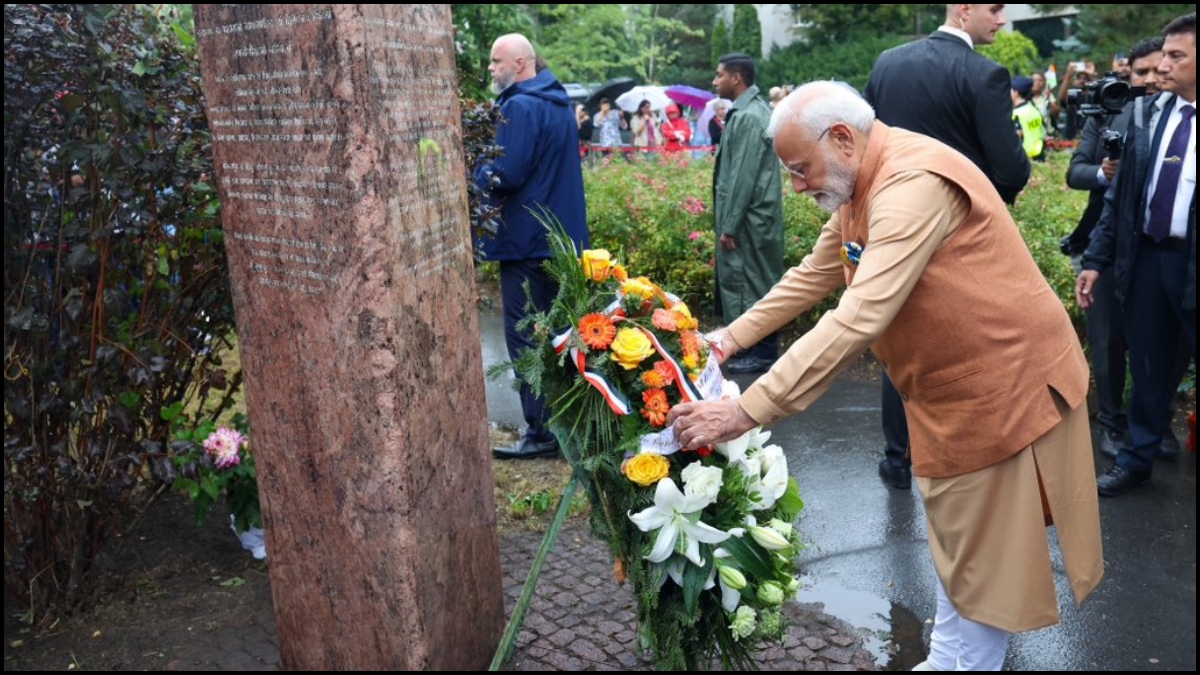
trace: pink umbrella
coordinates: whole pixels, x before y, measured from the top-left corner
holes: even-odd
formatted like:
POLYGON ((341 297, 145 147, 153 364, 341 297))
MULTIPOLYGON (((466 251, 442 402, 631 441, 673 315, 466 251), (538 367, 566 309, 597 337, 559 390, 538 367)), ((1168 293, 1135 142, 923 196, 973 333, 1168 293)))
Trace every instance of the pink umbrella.
POLYGON ((677 103, 681 105, 699 109, 704 107, 707 102, 715 98, 715 94, 708 91, 687 85, 674 85, 668 87, 664 90, 667 96, 677 103))

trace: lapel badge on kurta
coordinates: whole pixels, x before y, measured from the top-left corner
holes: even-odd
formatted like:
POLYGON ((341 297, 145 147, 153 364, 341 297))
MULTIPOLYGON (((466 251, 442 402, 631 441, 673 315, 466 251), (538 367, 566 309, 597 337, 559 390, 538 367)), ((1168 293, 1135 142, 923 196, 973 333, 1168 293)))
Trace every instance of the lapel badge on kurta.
POLYGON ((847 267, 854 268, 858 267, 864 247, 861 243, 851 241, 844 244, 840 251, 840 256, 842 263, 847 267))

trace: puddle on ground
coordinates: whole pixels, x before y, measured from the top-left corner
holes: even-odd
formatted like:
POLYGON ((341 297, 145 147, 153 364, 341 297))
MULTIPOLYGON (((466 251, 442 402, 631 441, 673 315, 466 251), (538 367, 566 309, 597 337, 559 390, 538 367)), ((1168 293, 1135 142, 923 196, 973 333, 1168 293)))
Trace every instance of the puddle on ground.
POLYGON ((922 623, 913 612, 884 598, 867 592, 848 589, 832 581, 822 580, 818 584, 812 575, 801 575, 801 589, 796 598, 796 602, 822 604, 825 612, 856 627, 864 640, 864 647, 874 655, 881 670, 909 670, 925 658, 922 623))

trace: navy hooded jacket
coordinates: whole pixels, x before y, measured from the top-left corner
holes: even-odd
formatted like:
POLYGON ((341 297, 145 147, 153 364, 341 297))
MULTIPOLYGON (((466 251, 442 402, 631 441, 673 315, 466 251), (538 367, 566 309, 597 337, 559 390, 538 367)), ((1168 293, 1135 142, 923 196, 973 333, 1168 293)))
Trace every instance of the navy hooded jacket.
POLYGON ((587 248, 589 244, 577 125, 572 103, 563 87, 548 68, 532 78, 512 84, 499 95, 497 102, 504 120, 498 125, 496 142, 503 150, 503 155, 475 171, 475 180, 490 193, 492 201, 501 204, 501 223, 496 237, 487 237, 480 241, 486 260, 507 261, 550 258, 546 228, 534 214, 548 208, 579 248, 587 248))

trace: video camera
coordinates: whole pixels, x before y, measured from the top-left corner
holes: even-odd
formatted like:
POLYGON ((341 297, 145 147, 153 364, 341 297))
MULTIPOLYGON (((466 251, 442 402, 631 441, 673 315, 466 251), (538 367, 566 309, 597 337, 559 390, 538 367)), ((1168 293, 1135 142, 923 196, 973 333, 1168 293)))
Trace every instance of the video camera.
POLYGON ((1134 91, 1128 82, 1124 81, 1114 72, 1107 72, 1103 78, 1087 83, 1081 88, 1068 89, 1066 100, 1067 106, 1077 111, 1080 115, 1097 117, 1121 112, 1134 97, 1134 91))
POLYGON ((1101 133, 1101 138, 1106 155, 1109 160, 1115 161, 1120 159, 1123 147, 1123 138, 1121 133, 1115 130, 1105 128, 1101 133))

